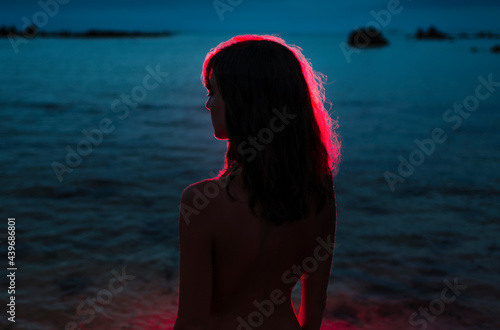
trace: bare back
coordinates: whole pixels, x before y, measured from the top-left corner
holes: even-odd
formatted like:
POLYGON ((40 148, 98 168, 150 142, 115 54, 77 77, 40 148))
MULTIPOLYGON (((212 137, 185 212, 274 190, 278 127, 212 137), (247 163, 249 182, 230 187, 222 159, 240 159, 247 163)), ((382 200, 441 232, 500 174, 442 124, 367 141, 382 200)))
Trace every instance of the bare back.
MULTIPOLYGON (((317 264, 333 251, 328 251, 327 242, 332 241, 335 231, 335 203, 331 201, 324 206, 318 216, 315 212, 316 206, 312 200, 311 216, 293 223, 287 223, 277 226, 254 215, 250 209, 248 201, 248 195, 236 179, 229 187, 234 200, 229 197, 225 190, 214 201, 214 210, 217 210, 216 219, 213 223, 215 231, 215 238, 213 258, 213 285, 211 311, 211 329, 250 329, 243 324, 260 329, 302 329, 295 314, 291 300, 291 291, 306 268, 310 272, 322 271, 317 264), (315 250, 320 255, 319 260, 315 260, 315 250), (319 242, 325 243, 323 247, 319 242)), ((331 254, 326 261, 331 268, 331 254)))

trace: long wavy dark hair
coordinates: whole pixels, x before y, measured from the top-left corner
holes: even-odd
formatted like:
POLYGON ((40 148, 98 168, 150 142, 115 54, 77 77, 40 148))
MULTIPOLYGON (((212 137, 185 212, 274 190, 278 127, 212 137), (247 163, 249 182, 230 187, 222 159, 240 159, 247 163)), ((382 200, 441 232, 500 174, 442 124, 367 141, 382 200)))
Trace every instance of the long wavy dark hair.
POLYGON ((326 111, 323 85, 324 75, 314 72, 311 65, 298 47, 286 44, 284 40, 275 36, 244 35, 235 37, 218 45, 207 54, 203 67, 202 80, 210 93, 210 78, 214 74, 226 106, 225 115, 228 144, 225 165, 218 177, 229 177, 240 168, 245 187, 250 193, 250 207, 254 212, 278 225, 286 221, 291 222, 309 216, 311 196, 319 200, 317 212, 323 207, 326 201, 333 199, 333 177, 337 174, 340 157, 340 140, 335 130, 339 127, 326 111))

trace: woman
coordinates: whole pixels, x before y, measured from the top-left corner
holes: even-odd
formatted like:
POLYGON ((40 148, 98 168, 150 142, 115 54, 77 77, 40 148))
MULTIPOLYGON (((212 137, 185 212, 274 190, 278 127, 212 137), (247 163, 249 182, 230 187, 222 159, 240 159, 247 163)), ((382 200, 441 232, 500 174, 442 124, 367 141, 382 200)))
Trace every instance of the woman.
POLYGON ((324 91, 320 75, 316 74, 297 47, 290 46, 277 36, 235 36, 209 52, 204 62, 202 78, 209 92, 206 107, 210 110, 215 138, 228 141, 225 166, 218 177, 189 185, 182 194, 179 220, 180 254, 179 305, 174 329, 273 329, 320 329, 325 303, 333 255, 333 244, 336 226, 336 207, 332 181, 340 158, 340 143, 334 131, 336 124, 324 109, 324 91), (291 291, 300 278, 302 287, 300 311, 297 318, 291 299, 291 291))

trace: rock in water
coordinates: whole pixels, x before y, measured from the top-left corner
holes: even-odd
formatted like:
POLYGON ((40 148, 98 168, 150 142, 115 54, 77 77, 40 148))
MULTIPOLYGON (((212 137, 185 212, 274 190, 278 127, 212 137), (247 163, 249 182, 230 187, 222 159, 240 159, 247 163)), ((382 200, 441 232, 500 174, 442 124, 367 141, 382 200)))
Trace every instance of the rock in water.
POLYGON ((373 27, 366 27, 364 28, 356 29, 350 33, 348 43, 352 47, 360 48, 373 47, 379 47, 388 45, 388 41, 383 37, 381 32, 373 27))
POLYGON ((436 28, 432 26, 428 28, 427 32, 425 32, 421 29, 418 29, 416 34, 416 38, 419 39, 435 39, 439 40, 446 39, 452 39, 450 36, 440 31, 436 28))

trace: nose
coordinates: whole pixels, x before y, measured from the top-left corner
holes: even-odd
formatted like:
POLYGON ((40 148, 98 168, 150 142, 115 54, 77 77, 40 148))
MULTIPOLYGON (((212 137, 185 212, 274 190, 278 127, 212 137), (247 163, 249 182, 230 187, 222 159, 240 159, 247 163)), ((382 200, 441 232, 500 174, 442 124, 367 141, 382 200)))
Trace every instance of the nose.
POLYGON ((206 109, 210 111, 211 110, 210 108, 211 104, 210 100, 211 101, 210 97, 206 102, 205 105, 206 109))

